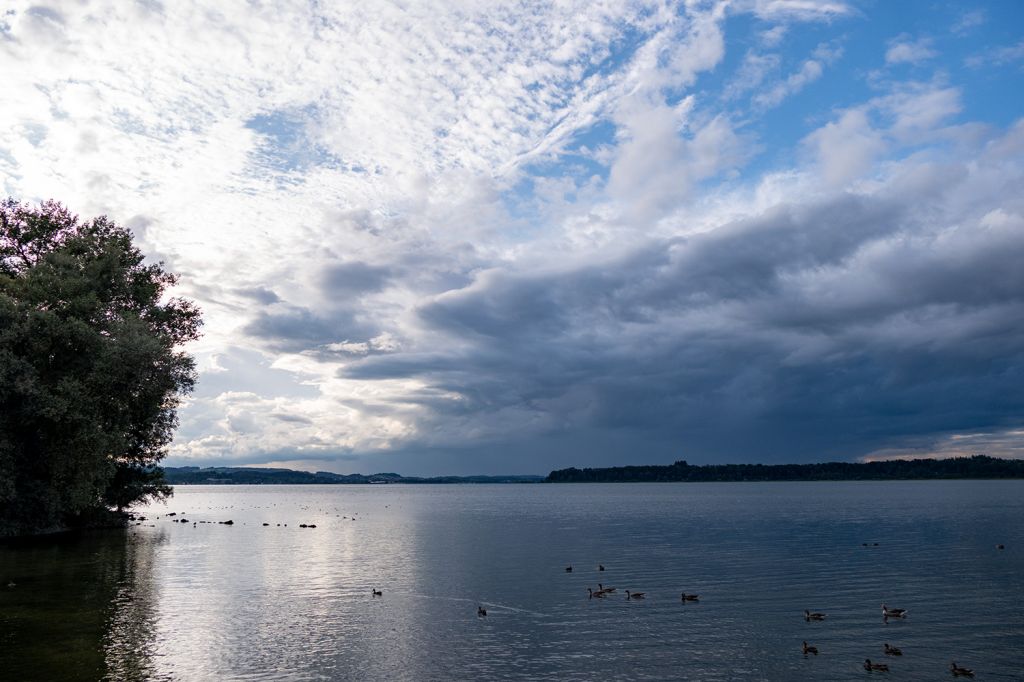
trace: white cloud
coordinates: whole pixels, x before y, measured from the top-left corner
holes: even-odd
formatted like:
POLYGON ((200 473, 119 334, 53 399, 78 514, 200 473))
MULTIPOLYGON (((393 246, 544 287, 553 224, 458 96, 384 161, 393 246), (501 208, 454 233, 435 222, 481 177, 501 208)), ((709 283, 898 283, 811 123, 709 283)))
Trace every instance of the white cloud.
POLYGON ((851 14, 853 11, 847 3, 830 0, 753 0, 744 4, 752 4, 754 13, 758 16, 765 19, 773 19, 786 18, 803 21, 814 20, 827 20, 851 14))
MULTIPOLYGON (((825 66, 830 65, 843 55, 842 47, 821 42, 812 52, 812 58, 803 61, 798 69, 783 79, 778 79, 761 88, 751 99, 755 107, 764 110, 777 106, 786 98, 798 93, 823 75, 825 66)), ((776 55, 759 55, 748 53, 735 78, 726 89, 726 94, 734 96, 737 91, 741 92, 748 89, 757 89, 767 74, 776 69, 780 58, 776 55)))
POLYGON ((915 64, 937 57, 938 53, 932 47, 933 41, 929 38, 921 38, 915 41, 910 40, 908 36, 902 36, 890 43, 885 55, 886 64, 910 63, 915 64))
POLYGON ((1024 61, 1024 40, 1014 45, 994 47, 977 54, 972 55, 965 60, 966 65, 972 68, 979 68, 989 66, 1002 66, 1024 61))
POLYGON ((766 47, 776 47, 781 43, 787 33, 788 27, 784 24, 778 24, 769 29, 763 31, 759 34, 762 44, 766 47))
POLYGON ((946 88, 929 84, 908 83, 896 86, 891 93, 874 98, 862 105, 841 111, 837 119, 815 130, 804 139, 804 147, 812 150, 823 178, 828 185, 835 187, 842 186, 854 180, 863 178, 876 162, 890 154, 914 145, 935 143, 945 138, 947 122, 962 110, 958 88, 946 88))
POLYGON ((770 74, 779 68, 781 61, 780 55, 774 54, 762 54, 752 51, 748 51, 735 75, 726 86, 723 93, 726 98, 734 99, 749 91, 757 89, 766 79, 770 74))
POLYGON ((906 143, 928 140, 947 121, 962 110, 960 89, 955 88, 912 84, 897 90, 892 94, 875 100, 874 104, 892 118, 891 134, 906 143))
POLYGON ((951 29, 953 33, 960 35, 964 35, 985 24, 987 20, 987 13, 982 8, 964 13, 953 25, 951 29))
POLYGON ((759 94, 753 98, 754 103, 765 108, 775 106, 788 96, 800 91, 807 85, 821 77, 823 70, 821 63, 815 60, 807 60, 801 65, 800 69, 767 91, 759 94))
POLYGON ((883 136, 870 123, 867 110, 863 108, 855 108, 844 112, 836 121, 829 123, 810 134, 804 142, 814 149, 826 183, 833 186, 840 186, 862 175, 871 168, 876 159, 887 149, 883 136))

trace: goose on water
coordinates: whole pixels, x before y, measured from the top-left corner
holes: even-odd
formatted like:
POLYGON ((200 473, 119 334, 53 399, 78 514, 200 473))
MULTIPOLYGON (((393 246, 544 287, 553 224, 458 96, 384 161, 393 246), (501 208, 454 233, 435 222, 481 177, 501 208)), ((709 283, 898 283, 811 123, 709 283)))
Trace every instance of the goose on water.
POLYGON ((627 596, 627 600, 634 599, 632 600, 639 599, 645 599, 645 593, 641 592, 636 592, 632 593, 627 589, 625 592, 627 596))
POLYGON ((974 674, 973 670, 968 668, 957 666, 956 662, 951 662, 950 667, 952 674, 957 677, 966 677, 973 678, 974 674))
POLYGON ((884 651, 885 655, 892 656, 901 656, 903 652, 899 648, 891 645, 887 643, 884 643, 884 651))
POLYGON ((827 614, 818 612, 810 612, 809 610, 805 610, 804 614, 805 620, 810 621, 820 621, 826 618, 827 614))
POLYGON ((377 597, 382 596, 382 591, 372 588, 372 595, 373 597, 377 597))
POLYGON ((605 569, 605 567, 601 564, 598 565, 598 570, 600 571, 604 571, 605 569))
POLYGON ((900 618, 904 618, 907 614, 907 610, 900 608, 891 608, 887 607, 887 605, 883 603, 882 608, 883 615, 887 617, 900 618))
POLYGON ((803 641, 803 653, 805 656, 809 654, 818 655, 818 651, 817 647, 813 646, 809 646, 806 641, 803 641))
POLYGON ((588 598, 604 598, 606 595, 605 591, 602 590, 594 591, 588 586, 588 598))
POLYGON ((570 565, 565 568, 565 572, 572 572, 573 570, 573 569, 572 565, 570 565))
POLYGON ((478 606, 478 617, 483 617, 487 616, 487 612, 485 608, 482 606, 478 606))
POLYGON ((887 664, 876 663, 872 663, 869 659, 865 659, 863 666, 865 670, 869 671, 873 671, 886 672, 890 670, 887 664))
POLYGON ((681 601, 699 601, 699 595, 695 594, 688 594, 684 592, 681 595, 681 601))
POLYGON ((603 588, 603 584, 599 583, 598 586, 599 586, 599 590, 603 592, 608 594, 613 593, 616 591, 616 587, 603 588))

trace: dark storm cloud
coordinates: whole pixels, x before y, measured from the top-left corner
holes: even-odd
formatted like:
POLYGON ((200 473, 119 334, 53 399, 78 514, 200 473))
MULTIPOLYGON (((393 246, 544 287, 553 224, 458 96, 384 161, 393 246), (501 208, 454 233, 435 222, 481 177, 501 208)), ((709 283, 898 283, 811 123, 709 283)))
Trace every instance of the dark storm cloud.
POLYGON ((330 303, 319 309, 298 305, 284 304, 274 291, 261 287, 234 290, 236 294, 267 304, 278 304, 271 309, 258 311, 255 316, 243 329, 244 333, 261 341, 268 348, 276 351, 328 353, 324 350, 327 345, 348 342, 363 343, 380 332, 365 321, 359 298, 383 290, 391 279, 391 271, 387 268, 355 261, 333 264, 321 269, 316 279, 320 297, 330 303))
POLYGON ((370 265, 356 261, 331 265, 323 269, 321 276, 322 285, 326 292, 333 295, 354 296, 380 291, 384 288, 390 277, 389 269, 382 267, 370 265))
POLYGON ((280 302, 280 298, 273 290, 263 287, 251 287, 247 288, 238 288, 233 291, 238 295, 253 300, 266 305, 280 302))
POLYGON ((309 425, 314 423, 312 419, 299 415, 283 413, 273 413, 269 416, 282 422, 291 423, 305 424, 309 425))
MULTIPOLYGON (((776 207, 763 215, 699 235, 653 242, 615 261, 536 276, 491 269, 466 288, 437 297, 418 311, 424 323, 456 340, 452 350, 368 357, 346 367, 343 375, 363 379, 419 377, 433 389, 409 400, 427 407, 433 417, 424 433, 479 432, 522 430, 542 440, 564 431, 633 433, 636 442, 673 443, 692 459, 791 460, 858 456, 883 446, 967 430, 1019 426, 1024 404, 1024 229, 986 226, 976 218, 950 228, 935 223, 935 214, 891 193, 870 198, 841 196, 812 205, 776 207)), ((644 459, 642 454, 621 452, 622 459, 644 459)))
POLYGON ((341 341, 362 341, 375 335, 371 328, 357 319, 356 313, 350 309, 335 309, 316 312, 304 307, 279 305, 272 311, 260 311, 250 323, 243 328, 244 333, 261 341, 269 348, 280 351, 298 352, 317 349, 325 345, 341 341))

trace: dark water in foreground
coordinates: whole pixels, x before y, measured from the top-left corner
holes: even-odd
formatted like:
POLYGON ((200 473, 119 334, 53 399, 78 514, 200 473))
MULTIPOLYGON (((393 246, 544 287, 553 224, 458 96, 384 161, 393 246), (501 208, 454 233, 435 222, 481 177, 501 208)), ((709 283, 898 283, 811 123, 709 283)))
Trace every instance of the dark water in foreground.
POLYGON ((220 680, 665 679, 740 680, 951 679, 950 659, 976 670, 978 680, 1024 680, 1024 481, 921 481, 876 483, 775 483, 557 485, 178 487, 174 500, 150 513, 187 512, 188 525, 150 517, 149 526, 0 548, 0 678, 13 680, 112 679, 220 680), (881 603, 909 609, 909 618, 884 623, 879 610, 881 603), (588 600, 586 588, 601 582, 619 589, 607 599, 588 600), (860 666, 866 657, 891 665, 890 674, 867 674, 860 666), (804 622, 804 608, 827 612, 825 622, 804 622), (883 656, 883 641, 903 648, 900 659, 883 656), (801 656, 802 639, 820 648, 818 657, 801 656), (700 603, 680 604, 682 590, 701 594, 700 603), (642 602, 626 601, 625 589, 647 593, 642 602), (479 603, 487 606, 487 618, 476 617, 479 603), (230 520, 234 526, 190 522, 230 520))

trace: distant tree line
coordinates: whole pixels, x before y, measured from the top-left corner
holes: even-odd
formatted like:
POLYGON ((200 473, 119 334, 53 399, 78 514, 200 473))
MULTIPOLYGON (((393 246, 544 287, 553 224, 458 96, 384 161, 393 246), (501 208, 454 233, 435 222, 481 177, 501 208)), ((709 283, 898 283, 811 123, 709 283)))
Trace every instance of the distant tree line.
POLYGON ((158 466, 177 424, 176 409, 182 396, 192 389, 196 376, 193 361, 179 346, 199 336, 200 313, 191 303, 166 295, 175 278, 157 263, 146 263, 130 232, 104 217, 83 221, 52 200, 33 207, 10 199, 0 201, 0 537, 114 521, 111 513, 146 499, 171 494, 158 466))
POLYGON ((693 482, 879 480, 932 479, 979 479, 1024 478, 1024 461, 995 458, 983 455, 976 455, 971 457, 939 459, 889 460, 862 463, 844 462, 769 465, 759 464, 690 465, 685 461, 678 461, 670 465, 650 465, 601 468, 570 468, 553 471, 546 478, 546 482, 693 482))
POLYGON ((396 473, 358 474, 341 474, 320 471, 316 473, 277 468, 237 467, 168 467, 164 470, 167 483, 172 485, 191 484, 311 484, 454 483, 535 483, 543 481, 543 476, 465 476, 405 477, 396 473))

